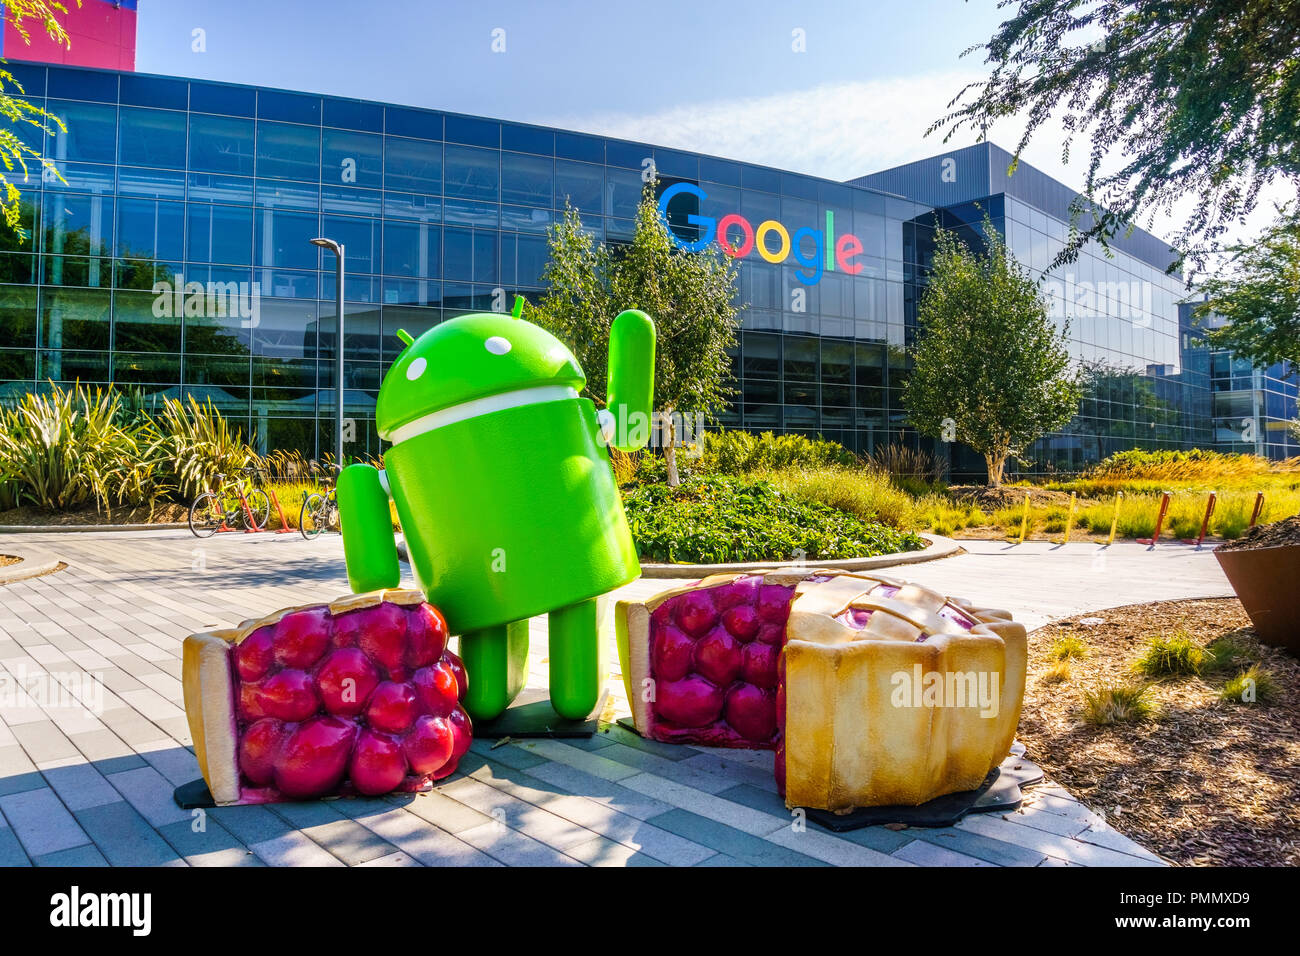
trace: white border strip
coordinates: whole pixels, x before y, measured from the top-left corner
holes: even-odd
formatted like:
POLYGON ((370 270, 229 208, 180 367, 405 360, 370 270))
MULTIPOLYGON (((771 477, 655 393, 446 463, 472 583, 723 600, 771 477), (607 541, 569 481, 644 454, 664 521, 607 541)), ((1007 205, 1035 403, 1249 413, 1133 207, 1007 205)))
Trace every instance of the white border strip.
POLYGON ((432 412, 394 429, 390 439, 394 445, 427 432, 464 420, 515 407, 578 398, 578 392, 570 386, 548 385, 516 390, 475 399, 432 412))

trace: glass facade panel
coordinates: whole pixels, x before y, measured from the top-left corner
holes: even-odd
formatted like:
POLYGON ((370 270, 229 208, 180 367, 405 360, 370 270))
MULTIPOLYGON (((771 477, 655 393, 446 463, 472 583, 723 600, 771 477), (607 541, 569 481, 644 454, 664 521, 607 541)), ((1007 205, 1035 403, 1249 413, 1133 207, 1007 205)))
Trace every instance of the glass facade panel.
MULTIPOLYGON (((464 311, 500 308, 502 288, 537 295, 547 260, 546 232, 568 202, 594 237, 618 243, 631 238, 647 158, 666 181, 699 184, 706 197, 681 196, 673 205, 671 225, 687 241, 698 235, 687 213, 728 221, 727 241, 748 246, 740 264, 741 335, 734 353, 738 398, 719 415, 729 426, 822 433, 863 452, 893 440, 918 444, 899 402, 937 223, 978 244, 985 210, 1016 256, 1040 281, 1054 319, 1069 327, 1070 353, 1090 370, 1090 393, 1074 423, 1027 451, 1028 470, 1072 469, 1126 446, 1181 447, 1212 444, 1244 451, 1239 422, 1250 416, 1263 436, 1253 449, 1273 456, 1298 453, 1282 422, 1295 415, 1296 388, 1289 369, 1258 370, 1206 349, 1181 307, 1183 282, 1129 249, 1087 249, 1074 264, 1043 274, 1067 234, 1065 220, 1002 192, 940 208, 870 188, 598 136, 389 105, 222 84, 51 66, 15 65, 26 88, 69 124, 67 134, 20 133, 54 159, 67 183, 34 178, 22 185, 21 213, 27 240, 0 229, 0 380, 118 381, 212 400, 265 447, 288 442, 311 454, 330 444, 335 262, 309 243, 323 233, 347 246, 348 407, 358 416, 359 453, 379 453, 372 403, 384 368, 401 349, 398 327, 416 334, 464 311), (155 283, 175 283, 183 286, 172 311, 156 309, 155 283), (257 295, 258 321, 240 314, 242 290, 257 295), (854 241, 842 262, 834 244, 847 235, 854 241)), ((959 474, 977 477, 983 465, 958 446, 935 446, 959 474)))

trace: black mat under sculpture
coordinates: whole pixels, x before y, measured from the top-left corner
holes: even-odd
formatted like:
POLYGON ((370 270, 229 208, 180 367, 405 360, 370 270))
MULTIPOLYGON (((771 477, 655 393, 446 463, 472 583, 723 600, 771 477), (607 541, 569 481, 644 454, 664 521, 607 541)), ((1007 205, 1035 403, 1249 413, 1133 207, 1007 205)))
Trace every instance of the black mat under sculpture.
POLYGON ((603 692, 591 714, 585 720, 575 720, 562 717, 553 710, 546 688, 525 688, 502 715, 490 721, 473 721, 473 731, 475 739, 526 738, 573 738, 593 736, 598 728, 598 717, 604 709, 608 694, 603 692))
POLYGON ((173 795, 174 802, 183 810, 204 809, 212 808, 216 806, 215 802, 204 779, 200 778, 175 788, 173 795))
POLYGON ((870 826, 891 824, 928 828, 953 826, 967 814, 1014 810, 1023 802, 1022 788, 1041 782, 1044 776, 1041 768, 1019 756, 1013 754, 990 772, 978 789, 944 795, 917 806, 866 807, 841 815, 829 811, 809 808, 805 810, 807 819, 832 832, 845 832, 870 826))

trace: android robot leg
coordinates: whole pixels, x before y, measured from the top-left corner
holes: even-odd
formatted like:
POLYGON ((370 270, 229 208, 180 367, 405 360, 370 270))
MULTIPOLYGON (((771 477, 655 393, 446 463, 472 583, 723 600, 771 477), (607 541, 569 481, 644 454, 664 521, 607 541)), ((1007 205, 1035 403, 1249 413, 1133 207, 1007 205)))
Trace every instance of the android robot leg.
POLYGON ((548 617, 550 673, 550 695, 552 706, 561 716, 576 720, 586 719, 596 706, 603 688, 605 673, 601 653, 597 606, 597 599, 593 598, 550 612, 548 617))
POLYGON ((460 648, 469 683, 463 704, 472 718, 477 721, 488 721, 500 716, 526 684, 528 667, 528 620, 521 620, 469 632, 461 636, 460 648))

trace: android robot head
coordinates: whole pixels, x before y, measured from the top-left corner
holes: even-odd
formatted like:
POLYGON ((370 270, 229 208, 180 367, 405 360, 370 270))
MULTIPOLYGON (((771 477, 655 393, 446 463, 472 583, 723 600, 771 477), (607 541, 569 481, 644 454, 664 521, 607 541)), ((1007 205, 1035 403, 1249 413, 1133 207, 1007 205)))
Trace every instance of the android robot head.
POLYGON ((378 433, 393 444, 384 454, 385 473, 350 465, 340 478, 339 495, 349 576, 355 591, 393 586, 397 563, 386 554, 391 545, 385 490, 394 502, 417 583, 465 641, 466 662, 474 681, 468 634, 492 633, 541 613, 578 608, 573 614, 588 616, 589 601, 636 578, 640 569, 605 446, 608 435, 625 450, 644 444, 650 410, 654 341, 653 323, 642 312, 622 313, 611 327, 609 407, 598 413, 590 400, 579 396, 586 379, 573 353, 547 331, 514 315, 482 312, 443 322, 408 343, 382 382, 376 409, 378 433))

